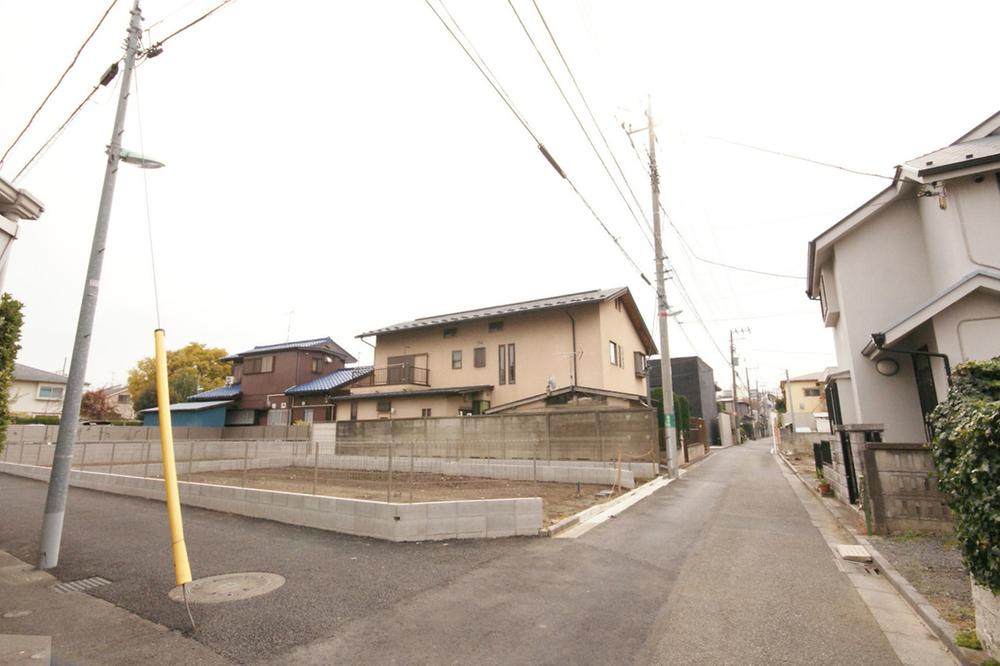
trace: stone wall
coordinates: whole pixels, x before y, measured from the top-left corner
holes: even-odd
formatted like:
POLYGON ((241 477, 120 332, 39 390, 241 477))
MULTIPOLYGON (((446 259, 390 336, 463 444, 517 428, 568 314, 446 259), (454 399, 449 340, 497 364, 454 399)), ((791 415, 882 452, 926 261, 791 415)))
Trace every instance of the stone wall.
POLYGON ((1000 598, 987 589, 980 586, 973 581, 972 588, 976 619, 976 632, 985 650, 995 659, 1000 659, 1000 598))

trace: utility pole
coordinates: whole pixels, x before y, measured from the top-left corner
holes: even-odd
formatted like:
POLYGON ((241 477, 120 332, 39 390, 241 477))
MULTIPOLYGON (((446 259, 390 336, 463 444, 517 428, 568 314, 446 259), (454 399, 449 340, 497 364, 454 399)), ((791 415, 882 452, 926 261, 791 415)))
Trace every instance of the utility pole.
POLYGON ((736 363, 734 337, 734 329, 730 330, 730 352, 731 356, 730 360, 732 376, 732 409, 731 420, 733 443, 735 445, 740 443, 739 437, 738 420, 738 405, 736 375, 736 363))
POLYGON ((677 446, 677 439, 672 382, 672 373, 669 348, 668 329, 668 305, 665 288, 660 215, 660 199, 659 178, 656 160, 656 142, 650 97, 648 98, 646 115, 648 128, 654 236, 655 270, 660 346, 661 384, 663 399, 663 409, 665 418, 668 477, 672 479, 678 477, 677 446))
POLYGON ((128 32, 127 45, 119 99, 110 144, 107 151, 108 158, 79 316, 61 416, 58 437, 49 482, 39 550, 39 569, 50 569, 57 565, 58 561, 73 452, 78 428, 82 393, 86 372, 109 222, 117 173, 122 151, 122 138, 133 69, 140 42, 141 28, 141 14, 138 0, 134 0, 128 32))
POLYGON ((786 368, 785 375, 786 375, 785 392, 786 406, 790 412, 791 424, 791 431, 794 435, 796 431, 795 420, 794 403, 792 393, 792 388, 790 384, 789 372, 786 368))

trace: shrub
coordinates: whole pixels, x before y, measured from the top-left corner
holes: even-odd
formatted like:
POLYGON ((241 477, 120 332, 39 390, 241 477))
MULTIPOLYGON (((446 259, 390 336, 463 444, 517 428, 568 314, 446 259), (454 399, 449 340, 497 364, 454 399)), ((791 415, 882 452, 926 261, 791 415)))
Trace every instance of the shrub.
POLYGON ((9 421, 9 394, 14 375, 15 359, 20 348, 19 344, 23 319, 23 304, 13 298, 5 292, 0 299, 0 452, 4 448, 6 437, 6 426, 9 421))
POLYGON ((934 434, 932 452, 938 472, 939 487, 955 517, 956 537, 968 569, 978 584, 991 590, 995 594, 1000 593, 1000 357, 986 361, 970 362, 958 366, 953 374, 954 382, 945 401, 938 405, 930 416, 934 434))

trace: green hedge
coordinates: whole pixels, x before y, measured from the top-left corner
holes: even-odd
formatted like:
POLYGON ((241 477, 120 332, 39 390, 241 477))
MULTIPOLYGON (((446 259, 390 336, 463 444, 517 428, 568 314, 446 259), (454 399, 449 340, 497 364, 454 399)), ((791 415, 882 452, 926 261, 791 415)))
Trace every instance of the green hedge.
POLYGON ((1000 356, 988 361, 970 362, 958 366, 953 373, 954 382, 945 401, 938 405, 931 415, 931 424, 934 431, 932 450, 939 477, 939 487, 954 515, 956 526, 956 535, 967 567, 975 580, 995 593, 1000 593, 1000 356))

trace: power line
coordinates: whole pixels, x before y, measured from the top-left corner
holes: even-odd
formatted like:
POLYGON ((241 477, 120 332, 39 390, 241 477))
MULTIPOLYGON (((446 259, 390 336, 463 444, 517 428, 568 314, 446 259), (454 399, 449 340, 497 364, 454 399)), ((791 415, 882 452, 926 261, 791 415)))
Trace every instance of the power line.
MULTIPOLYGON (((226 5, 234 0, 223 0, 219 4, 200 16, 156 42, 151 46, 143 51, 144 57, 154 57, 161 52, 163 44, 175 36, 192 27, 213 14, 226 5)), ((162 19, 153 25, 157 25, 162 19)))
POLYGON ((122 58, 112 64, 105 72, 101 79, 70 114, 58 128, 50 135, 42 145, 22 167, 12 179, 15 183, 29 168, 55 141, 83 107, 90 101, 93 96, 102 86, 106 86, 117 77, 118 69, 118 64, 125 58, 122 58))
MULTIPOLYGON (((495 82, 487 73, 485 61, 481 65, 440 13, 429 0, 424 0, 427 5, 459 45, 497 94, 503 101, 536 143, 540 151, 550 164, 571 187, 604 231, 644 282, 648 285, 653 285, 636 262, 621 243, 619 238, 614 235, 603 220, 573 181, 558 164, 522 116, 516 109, 512 101, 500 91, 499 81, 495 82)), ((452 19, 458 30, 461 31, 460 25, 452 19)))
POLYGON ((618 160, 592 110, 573 72, 545 18, 536 0, 532 0, 536 10, 566 70, 569 75, 580 98, 583 103, 594 126, 597 130, 607 151, 611 157, 623 181, 645 222, 647 227, 652 230, 651 225, 645 214, 644 210, 630 184, 618 160))
POLYGON ((522 29, 542 63, 563 100, 566 104, 586 139, 626 206, 639 229, 641 235, 652 248, 652 243, 636 214, 617 181, 613 176, 604 158, 597 148, 579 116, 531 34, 528 30, 522 18, 511 0, 507 0, 508 4, 518 21, 522 29))
POLYGON ((79 47, 71 61, 54 85, 41 102, 29 119, 27 123, 0 158, 0 166, 2 166, 10 152, 18 143, 30 127, 47 102, 56 91, 77 61, 83 50, 101 26, 105 19, 116 4, 118 0, 113 0, 104 12, 96 25, 79 47))
POLYGON ((862 171, 827 162, 806 157, 744 143, 719 137, 710 136, 706 138, 725 143, 788 158, 802 161, 843 171, 859 175, 867 176, 895 181, 896 177, 870 172, 862 171))

